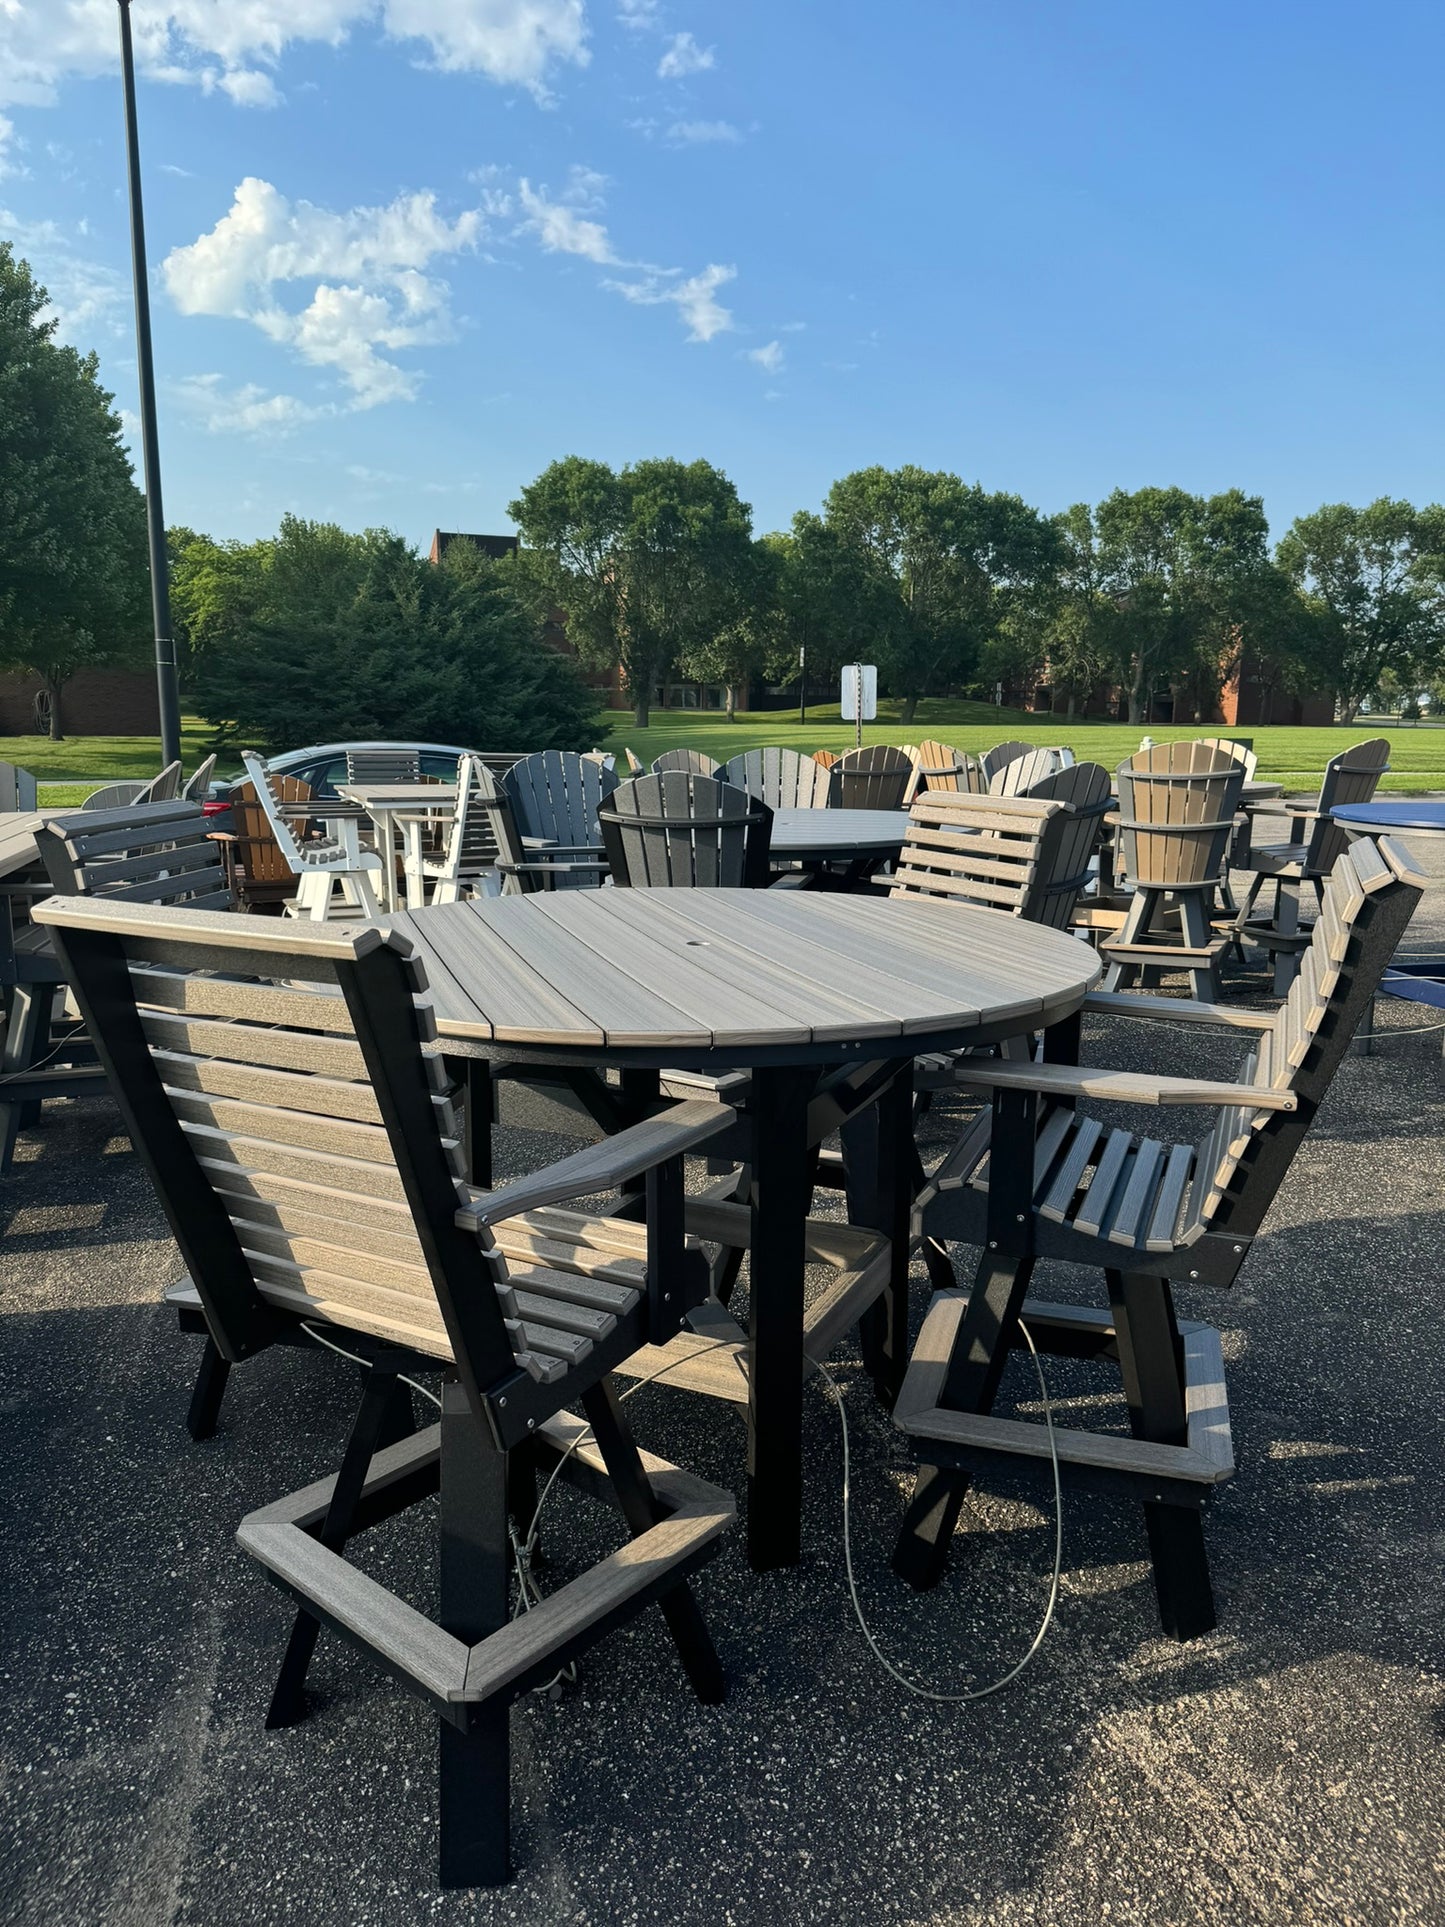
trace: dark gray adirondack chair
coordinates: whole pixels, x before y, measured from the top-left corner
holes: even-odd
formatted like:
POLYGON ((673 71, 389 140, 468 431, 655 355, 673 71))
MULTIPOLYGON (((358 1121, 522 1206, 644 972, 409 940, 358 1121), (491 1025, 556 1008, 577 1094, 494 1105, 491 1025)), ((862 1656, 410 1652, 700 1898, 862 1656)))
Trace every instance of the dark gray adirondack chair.
POLYGON ((524 841, 527 862, 549 862, 560 867, 549 887, 562 888, 595 886, 604 880, 597 809, 617 789, 617 775, 594 760, 571 753, 551 750, 523 757, 501 777, 501 790, 510 805, 517 835, 524 841))
POLYGON ((1100 945, 1110 966, 1106 987, 1115 989, 1128 978, 1146 982, 1149 969, 1179 969, 1189 973, 1196 997, 1213 1003, 1218 995, 1217 964, 1230 939, 1212 927, 1211 910, 1224 865, 1245 774, 1241 760, 1207 743, 1189 741, 1158 745, 1137 752, 1117 769, 1119 813, 1116 825, 1120 868, 1133 893, 1122 927, 1100 945), (1165 911, 1170 903, 1178 909, 1178 928, 1171 928, 1165 911))
POLYGON ((382 746, 384 747, 348 750, 346 754, 347 785, 411 783, 420 780, 420 752, 402 746, 382 746))
POLYGON ((212 754, 203 759, 183 785, 179 792, 180 800, 204 803, 207 798, 217 758, 216 753, 212 754))
POLYGON ((229 904, 220 851, 199 808, 188 810, 174 803, 103 813, 80 811, 53 819, 36 831, 36 844, 49 881, 14 881, 0 890, 8 940, 0 946, 8 966, 9 1013, 0 1068, 5 1101, 0 1104, 0 1173, 9 1167, 18 1130, 38 1121, 44 1099, 100 1095, 105 1084, 82 1026, 60 1027, 65 978, 47 931, 23 912, 53 891, 118 894, 136 900, 204 901, 211 907, 229 904))
POLYGON ((914 763, 903 749, 891 745, 876 745, 847 751, 830 769, 829 806, 839 808, 886 810, 902 810, 913 777, 914 763))
POLYGON ((182 765, 177 761, 166 766, 152 780, 128 779, 103 786, 90 794, 80 807, 86 811, 106 811, 174 800, 178 795, 182 765))
POLYGON ((829 773, 812 758, 785 746, 750 750, 733 757, 720 772, 723 780, 742 789, 772 810, 817 807, 824 807, 829 803, 830 783, 829 773))
POLYGON ((709 777, 673 772, 636 779, 620 786, 598 813, 613 886, 732 888, 765 888, 768 883, 772 810, 739 787, 709 777))
POLYGON ((1287 805, 1288 835, 1282 844, 1250 845, 1236 850, 1236 867, 1253 872, 1254 879, 1237 919, 1236 929, 1271 952, 1274 962, 1274 985, 1277 995, 1286 992, 1310 937, 1299 926, 1301 885, 1308 881, 1317 896, 1349 838, 1330 816, 1333 807, 1372 801, 1381 776, 1388 771, 1389 744, 1383 737, 1353 744, 1328 762, 1316 802, 1309 808, 1287 805), (1265 883, 1275 882, 1274 914, 1267 921, 1251 920, 1251 913, 1265 883))
POLYGON ((314 1327, 371 1362, 367 1389, 338 1473, 245 1518, 238 1540, 299 1609, 267 1720, 274 1728, 304 1717, 303 1683, 322 1625, 361 1647, 441 1716, 440 1851, 443 1886, 498 1884, 508 1877, 508 1706, 612 1628, 657 1602, 699 1698, 722 1698, 723 1676, 686 1579, 715 1549, 734 1512, 731 1496, 636 1451, 608 1375, 638 1347, 669 1342, 703 1284, 703 1267, 681 1249, 682 1158, 730 1121, 726 1106, 685 1104, 488 1195, 465 1185, 442 1065, 424 1047, 436 1033, 423 975, 401 933, 73 900, 50 902, 43 911, 139 1153, 158 1192, 216 1343, 231 1362, 314 1327), (536 1474, 560 1466, 564 1476, 621 1508, 631 1540, 515 1620, 509 1613, 508 1513, 524 1539, 533 1525, 536 1474), (439 1490, 439 1624, 346 1560, 347 1538, 439 1490), (440 1424, 378 1451, 383 1416, 399 1372, 442 1371, 440 1424), (652 1229, 560 1209, 568 1201, 644 1178, 652 1229), (554 1268, 563 1247, 591 1251, 590 1275, 554 1268))
MULTIPOLYGON (((921 1467, 894 1563, 899 1574, 921 1588, 938 1578, 970 1473, 992 1462, 1047 1470, 1051 1456, 1044 1425, 992 1416, 1000 1380, 1022 1316, 1039 1350, 1115 1361, 1120 1367, 1133 1438, 1055 1426, 1060 1467, 1069 1479, 1142 1498, 1163 1626, 1176 1639, 1204 1633, 1216 1622, 1199 1508, 1234 1468, 1219 1336, 1211 1327, 1176 1320, 1171 1284, 1232 1284, 1422 893, 1424 878, 1401 844, 1363 839, 1339 857, 1296 982, 1275 1016, 1172 998, 1094 994, 1084 1008, 1252 1031, 1255 1043, 1230 1082, 1083 1069, 1070 1062, 964 1062, 966 1080, 992 1095, 992 1108, 935 1171, 914 1209, 914 1235, 961 1240, 983 1251, 972 1291, 943 1291, 929 1310, 894 1415, 913 1442, 921 1467), (1217 1124, 1197 1143, 1166 1143, 1103 1124, 1084 1108, 1090 1099, 1150 1105, 1181 1104, 1215 1109, 1217 1124), (1030 1277, 1039 1258, 1104 1269, 1108 1311, 1027 1300, 1030 1277), (1033 1169, 985 1163, 992 1131, 1006 1120, 1035 1133, 1033 1169)), ((1049 1036, 1051 1060, 1077 1058, 1078 1018, 1049 1036)))
POLYGON ((986 786, 990 785, 995 775, 1011 761, 1032 752, 1034 745, 1020 740, 1009 740, 994 746, 979 758, 980 769, 986 786))
POLYGON ((0 812, 34 811, 37 807, 37 779, 28 769, 0 760, 0 812))
MULTIPOLYGON (((678 748, 664 752, 654 759, 650 771, 653 776, 676 772, 717 778, 721 773, 721 766, 716 760, 697 750, 678 748)), ((634 776, 644 774, 641 770, 629 772, 634 776)))

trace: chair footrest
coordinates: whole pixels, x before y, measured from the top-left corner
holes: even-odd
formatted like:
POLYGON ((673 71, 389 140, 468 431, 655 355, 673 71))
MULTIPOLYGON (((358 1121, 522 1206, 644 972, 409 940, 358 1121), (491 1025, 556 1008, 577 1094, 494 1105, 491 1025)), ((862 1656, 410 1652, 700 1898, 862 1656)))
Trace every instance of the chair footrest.
MULTIPOLYGON (((533 1608, 472 1646, 453 1636, 311 1536, 325 1515, 336 1480, 330 1478, 245 1517, 237 1540, 266 1570, 273 1582, 327 1625, 363 1649, 458 1725, 466 1725, 469 1709, 497 1699, 510 1700, 542 1682, 591 1644, 669 1590, 709 1556, 736 1514, 732 1495, 644 1453, 643 1463, 667 1514, 654 1525, 533 1608)), ((363 1490, 362 1505, 391 1485, 404 1487, 439 1458, 441 1428, 434 1426, 374 1455, 363 1490)), ((563 1460, 563 1476, 594 1488, 606 1478, 598 1449, 579 1440, 583 1423, 562 1413, 541 1425, 534 1437, 563 1460)))
MULTIPOLYGON (((1061 1468, 1138 1488, 1143 1497, 1167 1490, 1202 1493, 1233 1476, 1234 1465, 1220 1340, 1212 1326, 1181 1325, 1185 1367, 1187 1444, 1180 1446, 1054 1424, 1054 1445, 1061 1468)), ((1050 1464, 1051 1450, 1047 1424, 950 1409, 943 1402, 949 1366, 967 1306, 968 1292, 940 1292, 927 1315, 894 1411, 894 1422, 918 1444, 922 1459, 944 1463, 971 1463, 994 1456, 1037 1466, 1050 1464)), ((1042 1322, 1075 1322, 1082 1338, 1085 1326, 1094 1328, 1100 1341, 1112 1336, 1112 1322, 1104 1315, 1056 1305, 1036 1307, 1042 1322)), ((1024 1305, 1025 1323, 1035 1307, 1024 1305)))
POLYGON ((1229 938, 1221 934, 1205 945, 1196 947, 1164 943, 1153 944, 1142 942, 1126 944, 1105 939, 1101 945, 1104 954, 1112 961, 1140 962, 1150 964, 1192 961, 1209 964, 1228 947, 1229 938))

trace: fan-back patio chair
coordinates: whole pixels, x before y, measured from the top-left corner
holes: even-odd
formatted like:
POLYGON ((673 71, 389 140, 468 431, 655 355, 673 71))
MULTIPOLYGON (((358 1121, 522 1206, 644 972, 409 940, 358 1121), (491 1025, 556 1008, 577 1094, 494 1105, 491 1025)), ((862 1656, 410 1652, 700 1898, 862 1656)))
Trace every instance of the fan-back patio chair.
MULTIPOLYGON (((223 844, 230 879, 240 907, 254 909, 279 906, 295 893, 295 879, 271 830, 269 814, 259 799, 254 782, 247 780, 232 785, 226 817, 229 829, 223 844)), ((299 778, 272 773, 271 786, 277 801, 289 810, 311 801, 311 786, 299 778)))
POLYGON ((996 796, 1025 795, 1032 794, 1038 784, 1045 779, 1072 765, 1072 755, 1058 748, 1035 748, 1010 758, 994 770, 987 783, 988 794, 996 796))
POLYGON ((986 786, 992 783, 994 776, 1011 761, 1032 751, 1035 745, 1019 740, 1009 740, 996 745, 982 754, 979 760, 980 769, 986 786))
POLYGON ((724 781, 737 786, 772 810, 819 807, 826 807, 829 801, 830 781, 828 771, 813 758, 785 746, 750 750, 733 757, 718 773, 724 781))
MULTIPOLYGON (((1401 845, 1365 839, 1343 853, 1326 885, 1320 917, 1289 996, 1275 1015, 1175 999, 1093 994, 1084 1008, 1154 1018, 1166 1025, 1213 1024, 1249 1031, 1254 1043, 1232 1079, 1223 1082, 1079 1067, 1076 1063, 963 1060, 966 1080, 990 1095, 998 1141, 1005 1121, 1033 1132, 1038 1147, 1031 1167, 993 1168, 989 1131, 972 1128, 936 1170, 916 1202, 914 1235, 964 1241, 983 1253, 972 1289, 941 1292, 928 1312, 894 1413, 913 1443, 920 1467, 894 1567, 916 1587, 938 1578, 970 1474, 989 1463, 1046 1470, 1052 1454, 1044 1425, 992 1415, 1009 1350, 1022 1344, 1021 1318, 1039 1350, 1118 1363, 1133 1437, 1054 1426, 1061 1471, 1073 1481, 1142 1499, 1163 1629, 1180 1640, 1208 1631, 1216 1621, 1199 1509, 1234 1468, 1220 1341, 1214 1329, 1175 1317, 1173 1284, 1229 1286, 1246 1262, 1254 1240, 1421 894, 1424 877, 1401 845), (1198 1142, 1167 1142, 1103 1123, 1087 1109, 1090 1099, 1151 1106, 1178 1104, 1214 1110, 1217 1122, 1198 1142), (1040 1258, 1104 1269, 1108 1311, 1027 1299, 1031 1275, 1040 1258)), ((1050 1058, 1077 1057, 1078 1018, 1054 1035, 1050 1058)))
POLYGON ((732 1497, 636 1450, 608 1375, 627 1355, 678 1332, 704 1274, 681 1244, 682 1157, 728 1124, 726 1106, 683 1105, 488 1195, 466 1186, 442 1066, 425 1048, 436 1032, 423 974, 402 934, 74 900, 48 903, 44 916, 219 1348, 234 1363, 307 1328, 370 1362, 367 1389, 337 1474, 247 1516, 238 1541, 298 1609, 266 1724, 282 1728, 305 1716, 304 1681, 323 1626, 362 1649, 435 1711, 441 1724, 440 1859, 443 1886, 499 1885, 509 1875, 508 1706, 618 1625, 658 1603, 699 1699, 723 1697, 722 1671, 687 1582, 734 1518, 732 1497), (554 1470, 621 1510, 629 1540, 517 1618, 509 1610, 509 1522, 524 1543, 535 1525, 536 1475, 554 1470), (346 1559, 347 1539, 437 1492, 438 1618, 430 1618, 346 1559), (378 1450, 382 1422, 398 1373, 441 1372, 440 1425, 378 1450), (639 1178, 648 1186, 652 1231, 568 1210, 568 1202, 639 1178), (591 1251, 590 1276, 553 1268, 559 1240, 591 1251))
POLYGON ((1233 738, 1198 738, 1197 740, 1234 756, 1243 764, 1246 782, 1256 777, 1258 761, 1257 753, 1249 746, 1233 738))
POLYGON ((598 813, 612 881, 615 887, 765 888, 768 883, 772 809, 736 785, 707 777, 676 771, 633 780, 620 786, 598 813))
POLYGON ((1240 867, 1253 873, 1253 880, 1236 921, 1236 931, 1267 949, 1273 957, 1275 994, 1285 994, 1309 938, 1299 927, 1301 887, 1307 881, 1317 896, 1349 838, 1330 816, 1333 807, 1372 801, 1389 761, 1389 742, 1381 737, 1356 743, 1328 761, 1317 798, 1312 806, 1281 805, 1287 812, 1288 832, 1284 843, 1258 845, 1251 839, 1247 854, 1240 853, 1240 867), (1266 882, 1275 884, 1274 911, 1268 920, 1251 920, 1251 913, 1266 882))
POLYGON ((370 918, 381 914, 379 885, 384 860, 376 852, 361 850, 354 820, 338 819, 336 838, 298 840, 285 809, 275 778, 258 756, 246 751, 242 759, 281 857, 296 882, 295 897, 284 905, 290 914, 320 922, 337 917, 370 918))
POLYGON ((617 789, 617 773, 574 753, 549 750, 524 757, 501 778, 501 789, 511 808, 512 818, 529 862, 554 864, 558 870, 547 888, 596 887, 607 878, 597 819, 598 808, 617 789))
POLYGON ((182 764, 178 761, 166 766, 153 779, 128 779, 102 786, 90 794, 81 805, 82 810, 96 811, 135 807, 149 803, 173 800, 177 797, 182 764))
POLYGON ((201 762, 181 788, 179 794, 181 800, 203 803, 207 800, 209 789, 217 759, 216 753, 212 753, 201 762))
POLYGON ((840 756, 830 771, 829 805, 837 809, 902 810, 913 775, 914 766, 911 758, 901 749, 892 745, 874 745, 849 751, 840 756))
POLYGON ((978 759, 963 751, 931 739, 918 744, 912 752, 914 767, 913 782, 906 800, 910 803, 917 794, 942 791, 976 794, 985 791, 986 786, 978 759))
POLYGON ((1211 915, 1215 892, 1222 877, 1244 776, 1242 762, 1227 751, 1188 740, 1137 751, 1117 771, 1119 813, 1116 823, 1119 865, 1133 894, 1120 930, 1100 944, 1109 964, 1108 989, 1137 978, 1144 984, 1151 968, 1187 971, 1197 999, 1216 1001, 1218 960, 1231 938, 1213 927, 1211 915), (1177 928, 1167 914, 1170 905, 1177 909, 1177 928))
MULTIPOLYGON (((655 776, 675 772, 711 777, 720 776, 722 766, 714 759, 697 749, 677 748, 662 753, 654 759, 649 773, 655 776)), ((629 771, 632 776, 641 775, 642 771, 629 771)))
POLYGON ((28 769, 0 760, 0 813, 36 810, 38 806, 37 795, 37 779, 28 769))

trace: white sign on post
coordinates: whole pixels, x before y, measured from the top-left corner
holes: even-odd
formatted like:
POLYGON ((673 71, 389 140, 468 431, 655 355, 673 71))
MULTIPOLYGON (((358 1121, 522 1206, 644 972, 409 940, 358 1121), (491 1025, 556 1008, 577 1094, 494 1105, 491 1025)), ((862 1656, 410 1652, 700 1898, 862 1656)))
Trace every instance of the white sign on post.
POLYGON ((877 719, 877 667, 871 664, 854 663, 843 666, 841 678, 841 720, 854 722, 856 740, 861 745, 862 723, 877 719))

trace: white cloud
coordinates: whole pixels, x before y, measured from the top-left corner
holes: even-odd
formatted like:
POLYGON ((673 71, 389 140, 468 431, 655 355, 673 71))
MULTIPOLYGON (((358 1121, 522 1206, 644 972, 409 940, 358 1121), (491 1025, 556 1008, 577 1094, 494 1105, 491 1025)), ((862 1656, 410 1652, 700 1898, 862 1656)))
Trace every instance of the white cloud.
POLYGON ((716 290, 736 277, 736 267, 709 263, 701 272, 682 282, 671 281, 664 273, 654 272, 641 283, 607 282, 607 286, 635 304, 648 305, 675 304, 687 328, 690 341, 709 342, 718 334, 732 329, 734 324, 731 312, 716 300, 716 290))
POLYGON ((715 49, 701 47, 690 32, 682 32, 671 37, 657 68, 658 77, 667 80, 684 78, 693 74, 711 69, 715 66, 715 49))
MULTIPOLYGON (((583 0, 155 0, 133 17, 137 64, 150 78, 223 90, 241 106, 271 106, 278 98, 269 72, 295 43, 340 44, 355 28, 370 28, 398 41, 419 43, 423 60, 447 71, 479 73, 498 83, 520 85, 545 98, 548 75, 557 63, 588 64, 583 0)), ((118 62, 118 33, 114 0, 0 0, 0 104, 48 105, 62 80, 113 72, 118 62)))
POLYGON ((746 357, 770 375, 779 373, 785 363, 785 352, 780 341, 774 340, 758 348, 746 351, 746 357))
POLYGON ((166 384, 169 395, 193 423, 214 434, 236 433, 266 437, 282 437, 303 425, 335 412, 331 407, 309 405, 288 394, 270 394, 254 383, 227 390, 222 374, 214 373, 179 378, 166 384))
POLYGON ((582 215, 576 206, 548 199, 546 187, 535 191, 524 177, 518 184, 518 200, 527 217, 521 231, 534 233, 544 251, 577 255, 600 265, 619 265, 605 225, 582 215))
POLYGON ((124 337, 130 300, 129 284, 118 270, 76 253, 68 234, 54 221, 26 222, 9 210, 0 209, 0 233, 14 242, 16 254, 28 262, 36 279, 44 285, 50 298, 44 317, 57 320, 60 337, 82 348, 90 347, 98 336, 124 337))
POLYGON ((389 353, 451 339, 447 284, 423 272, 435 258, 472 249, 485 230, 481 211, 470 209, 448 223, 430 192, 405 195, 385 207, 358 207, 340 214, 303 201, 291 203, 267 182, 248 177, 238 186, 230 209, 209 233, 169 254, 161 268, 166 288, 180 313, 247 320, 312 365, 335 370, 350 392, 349 407, 357 409, 416 396, 420 376, 396 366, 389 353), (294 283, 311 284, 310 299, 300 308, 284 304, 278 291, 294 283))
POLYGON ((0 113, 0 180, 23 171, 14 157, 15 150, 18 145, 13 121, 0 113))
POLYGON ((618 20, 625 27, 636 30, 648 30, 657 26, 660 15, 659 0, 619 0, 618 20))
POLYGON ((667 129, 667 139, 678 144, 737 143, 743 139, 741 131, 728 121, 718 120, 714 121, 676 121, 667 129))

